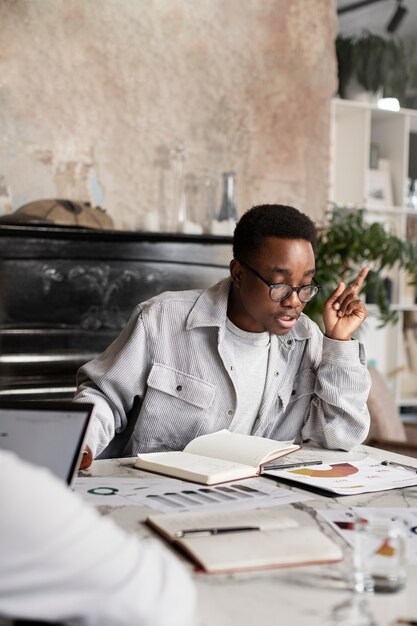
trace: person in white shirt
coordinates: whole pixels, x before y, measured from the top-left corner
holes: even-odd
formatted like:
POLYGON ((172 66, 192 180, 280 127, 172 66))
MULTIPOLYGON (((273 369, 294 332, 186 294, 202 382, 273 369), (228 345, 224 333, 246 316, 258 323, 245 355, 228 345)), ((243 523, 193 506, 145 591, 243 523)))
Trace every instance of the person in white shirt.
POLYGON ((181 449, 196 436, 224 429, 280 440, 313 441, 323 447, 348 450, 364 440, 369 429, 369 415, 366 403, 371 384, 363 347, 353 336, 368 314, 358 294, 369 270, 363 268, 351 285, 341 282, 325 301, 323 318, 324 332, 303 312, 306 303, 315 296, 319 288, 314 279, 315 267, 316 230, 313 222, 295 208, 282 205, 259 205, 246 212, 237 223, 233 239, 233 259, 230 265, 230 277, 208 289, 164 293, 138 305, 122 333, 104 353, 80 369, 75 401, 94 403, 96 417, 87 442, 93 456, 132 456, 138 453, 181 449))
POLYGON ((192 581, 178 560, 154 540, 141 541, 132 534, 128 534, 119 528, 109 519, 102 517, 48 471, 23 461, 11 453, 0 449, 0 622, 2 617, 48 621, 80 626, 192 626, 195 605, 195 591, 192 581))

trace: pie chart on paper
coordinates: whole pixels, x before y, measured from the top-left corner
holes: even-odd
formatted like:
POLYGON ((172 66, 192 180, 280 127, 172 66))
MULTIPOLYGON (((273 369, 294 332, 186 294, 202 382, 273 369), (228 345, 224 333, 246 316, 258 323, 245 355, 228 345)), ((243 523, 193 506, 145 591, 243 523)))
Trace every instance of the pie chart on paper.
POLYGON ((354 466, 349 463, 338 463, 340 464, 330 465, 330 469, 319 469, 305 468, 292 470, 288 470, 288 472, 293 474, 312 477, 317 478, 337 478, 346 477, 353 474, 357 473, 359 471, 358 467, 354 466))

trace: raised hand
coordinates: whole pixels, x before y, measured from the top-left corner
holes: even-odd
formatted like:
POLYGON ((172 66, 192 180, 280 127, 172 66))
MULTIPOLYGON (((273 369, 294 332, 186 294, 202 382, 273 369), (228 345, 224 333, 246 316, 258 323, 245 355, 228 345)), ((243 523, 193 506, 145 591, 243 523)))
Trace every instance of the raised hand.
POLYGON ((359 293, 364 283, 369 270, 367 267, 361 269, 358 275, 354 281, 347 286, 343 281, 338 286, 325 302, 324 307, 323 318, 326 336, 338 340, 350 340, 355 332, 366 318, 368 313, 364 304, 359 298, 359 293))

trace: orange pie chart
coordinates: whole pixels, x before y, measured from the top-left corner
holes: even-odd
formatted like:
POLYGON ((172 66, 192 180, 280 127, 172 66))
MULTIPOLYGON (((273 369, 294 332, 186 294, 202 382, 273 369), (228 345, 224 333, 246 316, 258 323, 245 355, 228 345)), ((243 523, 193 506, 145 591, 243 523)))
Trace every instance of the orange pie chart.
POLYGON ((359 471, 358 468, 348 463, 338 463, 340 464, 330 465, 330 469, 314 469, 306 468, 291 470, 287 470, 291 473, 299 475, 312 477, 317 478, 336 478, 345 477, 356 473, 359 471))

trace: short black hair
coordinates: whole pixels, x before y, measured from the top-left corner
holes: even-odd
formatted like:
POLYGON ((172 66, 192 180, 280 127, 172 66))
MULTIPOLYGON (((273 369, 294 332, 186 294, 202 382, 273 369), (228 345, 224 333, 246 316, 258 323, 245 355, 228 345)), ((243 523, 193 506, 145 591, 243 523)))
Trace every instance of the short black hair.
POLYGON ((233 255, 235 259, 242 261, 250 258, 258 252, 262 245, 264 238, 272 236, 287 239, 302 239, 310 242, 315 252, 317 244, 317 236, 315 224, 309 217, 293 207, 279 204, 267 204, 254 206, 243 214, 236 226, 233 237, 233 255))

